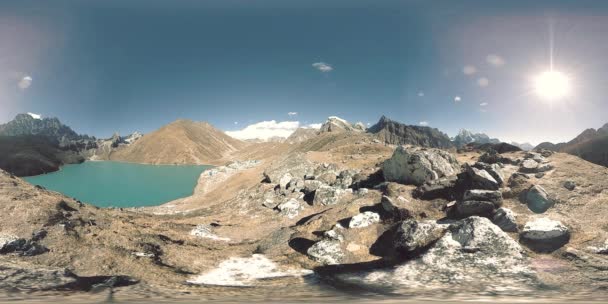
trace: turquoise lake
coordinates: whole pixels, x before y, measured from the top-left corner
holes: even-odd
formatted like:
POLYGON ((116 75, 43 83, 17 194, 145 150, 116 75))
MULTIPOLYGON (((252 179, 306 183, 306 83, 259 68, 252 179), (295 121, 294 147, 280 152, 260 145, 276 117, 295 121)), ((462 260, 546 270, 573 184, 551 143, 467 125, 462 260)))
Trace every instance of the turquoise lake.
POLYGON ((201 173, 212 166, 194 165, 150 165, 105 161, 88 161, 83 163, 63 166, 60 171, 47 174, 23 178, 32 184, 42 186, 50 190, 56 191, 84 202, 101 207, 124 207, 155 206, 176 199, 192 195, 194 188, 201 173))

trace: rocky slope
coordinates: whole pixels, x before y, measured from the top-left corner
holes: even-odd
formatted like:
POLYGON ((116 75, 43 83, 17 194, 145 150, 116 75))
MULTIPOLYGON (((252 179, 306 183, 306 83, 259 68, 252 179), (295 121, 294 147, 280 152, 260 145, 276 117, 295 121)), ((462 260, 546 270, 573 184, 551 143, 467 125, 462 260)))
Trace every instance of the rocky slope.
POLYGON ((396 145, 401 144, 406 144, 426 147, 445 148, 449 148, 453 147, 453 144, 448 136, 437 129, 423 126, 413 126, 407 125, 391 120, 385 116, 381 116, 379 122, 367 129, 367 132, 372 134, 377 138, 383 142, 396 145))
POLYGON ((231 137, 207 123, 187 120, 178 120, 151 133, 147 134, 132 144, 111 154, 110 160, 155 164, 220 164, 227 161, 227 157, 232 153, 246 146, 247 144, 231 137))
POLYGON ((18 291, 39 292, 64 290, 79 291, 113 289, 117 297, 128 293, 178 297, 189 295, 196 297, 212 292, 216 297, 224 291, 210 286, 253 286, 267 294, 287 284, 294 290, 320 281, 336 290, 365 290, 372 293, 420 295, 439 298, 460 293, 468 296, 493 294, 544 297, 556 289, 560 294, 578 291, 593 292, 598 299, 607 286, 604 279, 608 263, 605 242, 608 238, 604 216, 608 211, 608 170, 567 154, 512 152, 501 154, 470 151, 454 154, 439 150, 407 147, 395 148, 373 141, 369 134, 342 132, 335 134, 328 132, 294 146, 270 143, 249 146, 235 154, 251 161, 237 162, 202 174, 193 196, 156 207, 132 209, 100 209, 30 185, 19 179, 0 172, 0 270, 7 285, 18 291))
POLYGON ((539 150, 543 149, 567 153, 578 156, 586 160, 599 165, 608 166, 608 124, 606 124, 598 130, 591 128, 584 131, 572 140, 566 143, 560 143, 556 144, 545 142, 538 145, 534 150, 539 150))

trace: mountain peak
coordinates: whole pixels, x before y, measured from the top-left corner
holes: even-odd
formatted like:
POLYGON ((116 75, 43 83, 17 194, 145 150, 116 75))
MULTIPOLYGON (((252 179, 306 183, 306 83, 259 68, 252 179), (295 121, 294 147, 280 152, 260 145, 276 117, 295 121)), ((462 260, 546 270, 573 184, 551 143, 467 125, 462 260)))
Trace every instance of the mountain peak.
POLYGON ((426 147, 449 148, 453 146, 448 136, 436 129, 422 126, 414 126, 408 125, 394 121, 383 115, 376 124, 367 129, 367 132, 374 134, 386 143, 391 144, 408 144, 426 147))

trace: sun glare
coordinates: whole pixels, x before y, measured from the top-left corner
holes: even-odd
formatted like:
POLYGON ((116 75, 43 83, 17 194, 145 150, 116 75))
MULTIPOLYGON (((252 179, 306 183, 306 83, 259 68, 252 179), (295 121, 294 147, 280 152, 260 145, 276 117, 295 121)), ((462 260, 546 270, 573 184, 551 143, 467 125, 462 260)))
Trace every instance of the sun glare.
POLYGON ((534 88, 537 95, 545 99, 550 100, 560 99, 569 95, 571 89, 570 85, 570 81, 569 77, 565 74, 558 71, 551 70, 542 73, 535 78, 534 83, 534 88))

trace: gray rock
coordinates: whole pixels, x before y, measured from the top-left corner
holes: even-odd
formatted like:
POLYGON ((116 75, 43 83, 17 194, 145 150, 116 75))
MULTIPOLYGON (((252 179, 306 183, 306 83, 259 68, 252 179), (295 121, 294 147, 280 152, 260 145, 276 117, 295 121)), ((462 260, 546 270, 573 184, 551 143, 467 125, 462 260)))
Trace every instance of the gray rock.
POLYGON ((501 192, 496 190, 481 190, 476 189, 472 190, 467 190, 463 196, 463 200, 468 201, 488 201, 494 204, 495 208, 501 207, 503 202, 503 197, 501 192))
POLYGON ((384 210, 390 213, 394 212, 398 210, 398 207, 393 200, 389 197, 385 195, 383 195, 381 199, 381 205, 384 210))
POLYGON ((533 186, 526 192, 525 199, 527 205, 530 210, 536 213, 543 213, 547 210, 554 205, 554 201, 550 199, 545 189, 538 185, 533 186))
POLYGON ((369 211, 364 212, 356 215, 351 218, 349 224, 349 228, 362 228, 367 227, 380 221, 380 217, 378 213, 373 212, 369 211))
POLYGON ((336 182, 337 178, 335 174, 330 172, 326 172, 328 173, 324 173, 317 177, 316 180, 320 181, 328 185, 332 185, 336 182))
POLYGON ((399 146, 392 155, 392 157, 384 162, 382 167, 385 180, 397 182, 405 184, 421 185, 427 181, 434 180, 447 176, 451 176, 457 174, 459 170, 459 165, 454 156, 447 152, 439 149, 433 149, 407 148, 403 146, 399 146))
POLYGON ((298 216, 299 212, 299 211, 303 209, 303 208, 302 204, 297 200, 292 198, 282 203, 277 206, 277 208, 281 214, 288 217, 288 218, 292 219, 298 216))
POLYGON ((523 173, 534 173, 538 172, 539 163, 531 159, 525 159, 520 166, 519 171, 523 173))
POLYGON ((478 169, 482 169, 488 172, 501 187, 505 182, 505 179, 502 170, 501 164, 498 163, 490 164, 479 162, 478 162, 473 166, 478 169))
POLYGON ((287 185, 287 187, 286 187, 289 192, 298 192, 304 188, 304 181, 303 179, 298 177, 293 177, 287 185))
POLYGON ((500 184, 484 169, 479 169, 465 164, 465 170, 466 174, 469 178, 471 187, 475 189, 492 190, 497 190, 500 188, 500 184))
POLYGON ((305 180, 304 183, 303 189, 305 193, 310 193, 315 191, 325 184, 322 182, 318 180, 305 180))
POLYGON ((343 260, 345 255, 342 250, 341 245, 339 240, 331 239, 324 239, 312 245, 307 251, 307 254, 314 260, 324 265, 331 265, 340 264, 343 260))
POLYGON ((409 254, 416 253, 427 248, 444 235, 447 230, 447 225, 440 225, 433 221, 429 221, 419 222, 413 219, 402 221, 395 232, 394 241, 394 245, 397 251, 402 253, 409 254))
POLYGON ((517 232, 518 229, 517 226, 515 215, 513 211, 507 208, 502 207, 497 209, 492 218, 492 222, 499 227, 504 231, 509 232, 517 232))
POLYGON ((285 173, 279 180, 279 185, 281 190, 286 190, 287 186, 293 177, 290 173, 285 173))
POLYGON ((521 242, 531 249, 537 252, 553 252, 569 242, 570 238, 570 232, 568 228, 560 222, 548 219, 549 218, 539 218, 526 223, 520 235, 521 242))
POLYGON ((315 192, 313 203, 315 205, 332 205, 338 203, 341 197, 343 197, 347 192, 343 189, 337 188, 332 186, 322 185, 315 192))
POLYGON ((568 180, 569 181, 565 181, 563 185, 564 187, 565 188, 571 191, 573 191, 576 187, 576 183, 572 181, 568 180))

